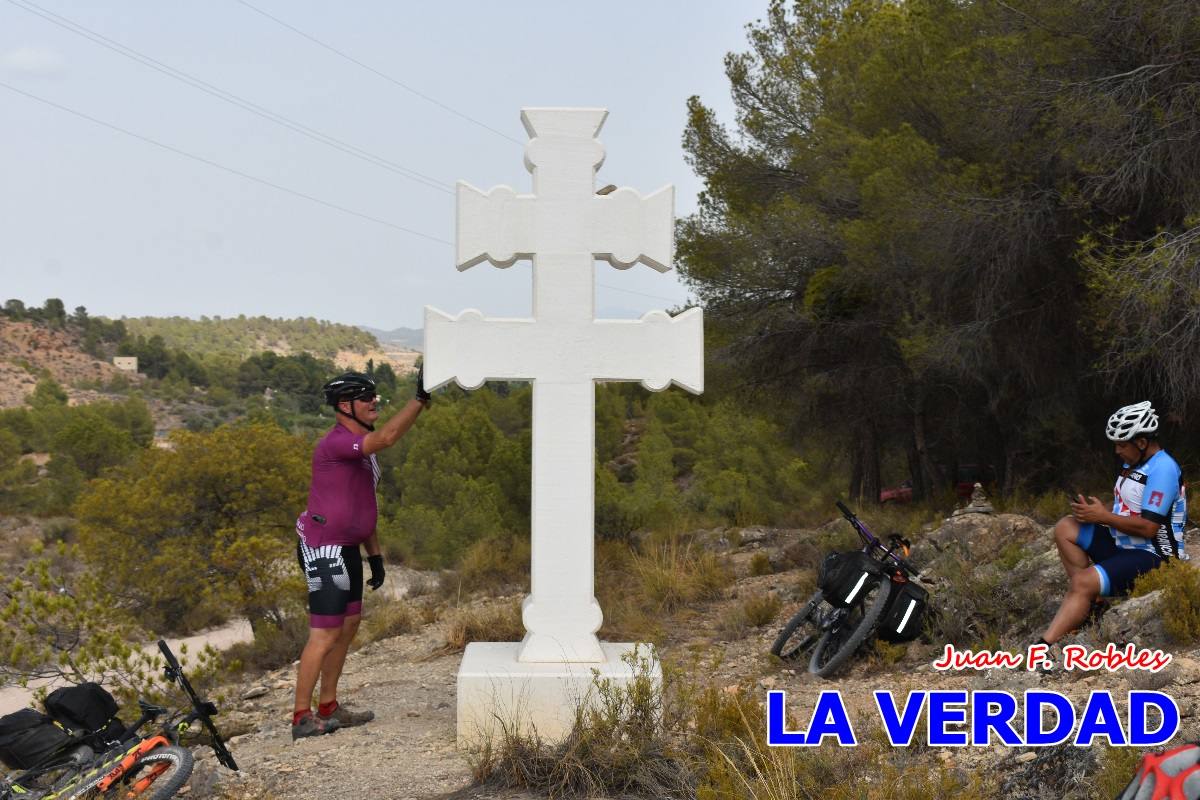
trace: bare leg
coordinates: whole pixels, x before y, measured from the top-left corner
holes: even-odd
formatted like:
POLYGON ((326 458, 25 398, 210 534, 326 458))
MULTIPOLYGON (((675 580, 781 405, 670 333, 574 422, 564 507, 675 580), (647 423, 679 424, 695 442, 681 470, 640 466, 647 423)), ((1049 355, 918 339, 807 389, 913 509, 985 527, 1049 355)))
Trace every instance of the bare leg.
POLYGON ((1060 519, 1054 528, 1054 538, 1060 559, 1069 578, 1073 578, 1076 574, 1088 568, 1090 564, 1090 560, 1084 550, 1076 543, 1080 530, 1080 524, 1074 519, 1068 516, 1060 519))
POLYGON ((1071 585, 1054 618, 1042 637, 1047 643, 1053 643, 1077 628, 1086 620, 1093 600, 1099 596, 1101 587, 1100 577, 1095 569, 1083 569, 1075 573, 1071 578, 1071 585))
POLYGON ((323 662, 336 645, 340 636, 342 628, 310 628, 309 638, 301 655, 298 669, 294 710, 297 712, 311 709, 312 696, 318 677, 321 673, 323 662))
POLYGON ((323 704, 331 702, 337 698, 337 687, 350 646, 359 627, 361 615, 347 616, 339 630, 335 644, 325 656, 321 664, 320 673, 321 679, 319 702, 323 704))

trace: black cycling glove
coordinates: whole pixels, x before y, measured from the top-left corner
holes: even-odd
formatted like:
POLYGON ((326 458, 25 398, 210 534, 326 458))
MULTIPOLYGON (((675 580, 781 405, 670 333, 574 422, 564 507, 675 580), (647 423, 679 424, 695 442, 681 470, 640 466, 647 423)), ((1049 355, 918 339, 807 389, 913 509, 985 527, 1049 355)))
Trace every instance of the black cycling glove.
POLYGON ((385 576, 384 561, 382 555, 369 555, 368 562, 371 574, 370 578, 366 583, 370 586, 373 591, 378 589, 383 583, 385 576))
POLYGON ((419 369, 417 375, 415 397, 417 400, 423 403, 428 403, 431 399, 431 394, 424 388, 423 373, 423 364, 419 369))

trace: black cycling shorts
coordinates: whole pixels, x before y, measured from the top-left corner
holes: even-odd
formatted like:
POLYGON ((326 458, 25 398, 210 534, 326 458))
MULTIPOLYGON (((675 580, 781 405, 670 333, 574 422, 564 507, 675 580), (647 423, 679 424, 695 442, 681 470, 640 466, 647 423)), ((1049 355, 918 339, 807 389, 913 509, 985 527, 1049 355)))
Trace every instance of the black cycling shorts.
POLYGON ((299 564, 308 584, 308 604, 310 616, 310 628, 340 628, 346 617, 361 615, 363 591, 363 566, 359 546, 326 545, 314 548, 308 547, 302 538, 298 537, 297 552, 299 564))
POLYGON ((1128 593, 1137 577, 1161 565, 1165 561, 1156 554, 1145 550, 1118 547, 1108 527, 1096 524, 1081 524, 1076 543, 1086 552, 1093 562, 1093 568, 1100 574, 1101 596, 1120 596, 1128 593))

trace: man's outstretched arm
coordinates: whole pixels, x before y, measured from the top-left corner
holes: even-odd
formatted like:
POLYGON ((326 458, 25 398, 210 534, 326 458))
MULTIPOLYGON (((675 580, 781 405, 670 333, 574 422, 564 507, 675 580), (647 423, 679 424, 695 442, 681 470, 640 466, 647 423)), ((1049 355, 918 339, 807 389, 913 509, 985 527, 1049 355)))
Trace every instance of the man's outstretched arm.
POLYGON ((381 428, 365 435, 362 448, 365 455, 369 455, 392 446, 410 429, 427 404, 414 398, 408 402, 404 408, 385 422, 381 428))

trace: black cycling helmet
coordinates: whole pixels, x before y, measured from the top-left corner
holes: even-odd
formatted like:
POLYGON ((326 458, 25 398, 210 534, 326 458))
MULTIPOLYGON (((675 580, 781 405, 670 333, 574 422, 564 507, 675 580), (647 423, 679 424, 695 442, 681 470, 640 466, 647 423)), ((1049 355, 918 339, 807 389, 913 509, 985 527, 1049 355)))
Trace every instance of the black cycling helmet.
POLYGON ((342 401, 358 399, 363 400, 373 399, 377 394, 377 387, 375 381, 363 373, 353 372, 346 372, 332 379, 323 386, 326 403, 334 408, 336 412, 348 416, 369 430, 374 430, 373 426, 359 420, 354 413, 353 404, 348 415, 336 406, 342 401))

